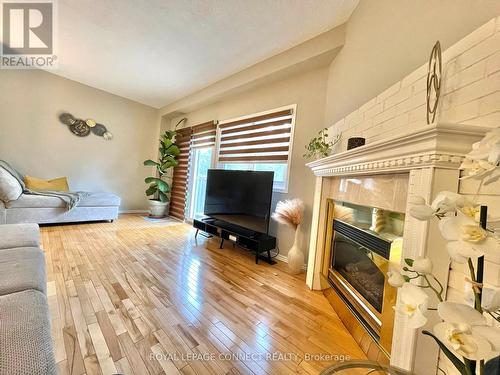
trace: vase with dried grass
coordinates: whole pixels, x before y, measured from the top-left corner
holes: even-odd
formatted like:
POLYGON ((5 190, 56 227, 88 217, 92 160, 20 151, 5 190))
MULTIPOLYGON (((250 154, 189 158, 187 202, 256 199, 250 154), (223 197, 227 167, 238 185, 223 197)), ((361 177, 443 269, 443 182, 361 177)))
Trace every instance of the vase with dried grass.
POLYGON ((292 199, 278 202, 276 209, 272 216, 273 219, 279 223, 289 226, 295 231, 294 242, 288 253, 287 260, 288 258, 288 266, 291 273, 296 274, 300 273, 304 264, 304 253, 301 248, 300 243, 300 225, 302 222, 304 207, 304 203, 299 199, 292 199))

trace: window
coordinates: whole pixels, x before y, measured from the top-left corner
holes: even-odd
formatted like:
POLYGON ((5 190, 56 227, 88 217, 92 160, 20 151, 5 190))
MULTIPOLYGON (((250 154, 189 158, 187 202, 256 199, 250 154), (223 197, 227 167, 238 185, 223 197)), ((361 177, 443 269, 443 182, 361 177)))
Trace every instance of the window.
POLYGON ((293 105, 257 114, 219 123, 218 163, 222 169, 237 170, 274 171, 274 191, 287 192, 290 160, 292 149, 296 106, 293 105))
POLYGON ((212 160, 213 146, 209 146, 207 147, 198 147, 193 149, 191 164, 192 172, 192 177, 190 184, 188 219, 198 219, 203 217, 206 191, 208 169, 212 168, 212 160))
POLYGON ((228 163, 222 165, 222 168, 228 170, 238 170, 261 171, 274 171, 274 181, 273 190, 281 192, 286 191, 287 173, 287 169, 288 165, 283 163, 244 163, 246 164, 238 163, 228 163))

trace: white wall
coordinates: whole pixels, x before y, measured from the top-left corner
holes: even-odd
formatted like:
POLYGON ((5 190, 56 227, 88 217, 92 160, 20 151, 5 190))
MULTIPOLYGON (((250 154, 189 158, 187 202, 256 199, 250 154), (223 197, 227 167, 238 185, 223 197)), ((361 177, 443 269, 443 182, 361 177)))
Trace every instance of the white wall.
POLYGON ((444 50, 492 18, 500 14, 500 2, 496 0, 362 0, 347 23, 345 44, 330 67, 327 92, 325 122, 330 126, 383 91, 427 61, 432 47, 436 40, 440 40, 444 50))
MULTIPOLYGON (((500 123, 500 22, 498 18, 489 21, 443 52, 443 72, 441 96, 435 121, 445 123, 458 123, 490 127, 497 127, 500 123)), ((390 87, 369 100, 357 109, 335 123, 331 128, 331 133, 342 132, 345 140, 343 147, 345 149, 347 138, 359 135, 365 137, 368 143, 399 135, 411 129, 426 126, 426 84, 428 67, 426 62, 415 70, 390 86, 390 87)))
POLYGON ((61 176, 68 176, 71 189, 75 190, 116 192, 122 199, 122 210, 135 210, 147 208, 147 200, 144 195, 145 186, 144 181, 150 170, 142 165, 143 160, 154 157, 159 129, 158 110, 60 77, 43 71, 31 70, 0 70, 0 154, 0 158, 9 162, 23 173, 42 178, 53 178, 61 176), (58 116, 61 112, 68 112, 79 118, 92 118, 106 126, 114 135, 114 140, 107 141, 92 134, 87 137, 81 138, 74 135, 59 121, 58 116))
MULTIPOLYGON (((268 110, 291 104, 297 104, 297 108, 289 185, 289 190, 287 194, 273 193, 273 209, 278 200, 300 198, 306 203, 302 242, 304 251, 307 251, 311 219, 311 211, 314 189, 314 177, 311 171, 305 167, 305 162, 302 156, 305 150, 305 145, 314 134, 323 127, 324 104, 327 75, 327 68, 321 68, 283 80, 265 85, 211 105, 207 106, 180 116, 188 118, 187 126, 214 120, 221 121, 268 110)), ((278 226, 273 222, 270 228, 271 233, 277 234, 278 242, 281 254, 286 255, 293 242, 293 231, 286 227, 278 226)), ((174 118, 171 123, 172 127, 178 122, 179 118, 174 118)))

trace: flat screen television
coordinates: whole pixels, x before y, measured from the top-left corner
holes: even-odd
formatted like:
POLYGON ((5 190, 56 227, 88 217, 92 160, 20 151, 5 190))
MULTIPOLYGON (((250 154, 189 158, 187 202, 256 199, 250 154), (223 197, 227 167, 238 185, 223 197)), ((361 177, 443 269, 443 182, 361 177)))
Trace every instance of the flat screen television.
POLYGON ((274 172, 265 172, 230 170, 211 169, 208 171, 204 215, 233 224, 254 231, 264 233, 268 233, 273 185, 274 172))

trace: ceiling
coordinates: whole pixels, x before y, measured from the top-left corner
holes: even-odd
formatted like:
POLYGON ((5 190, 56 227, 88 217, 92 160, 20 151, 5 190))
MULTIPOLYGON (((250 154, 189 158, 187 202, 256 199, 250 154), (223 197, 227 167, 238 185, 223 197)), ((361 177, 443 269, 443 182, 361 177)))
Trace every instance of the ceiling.
POLYGON ((59 69, 54 73, 90 86, 158 108, 168 104, 276 54, 288 49, 347 21, 359 0, 119 0, 58 0, 58 31, 57 36, 59 69))

